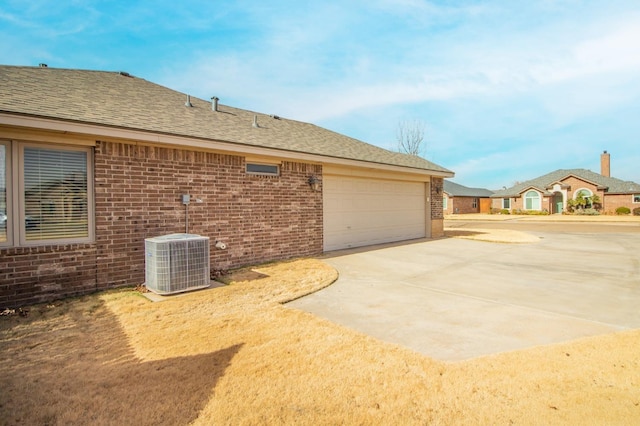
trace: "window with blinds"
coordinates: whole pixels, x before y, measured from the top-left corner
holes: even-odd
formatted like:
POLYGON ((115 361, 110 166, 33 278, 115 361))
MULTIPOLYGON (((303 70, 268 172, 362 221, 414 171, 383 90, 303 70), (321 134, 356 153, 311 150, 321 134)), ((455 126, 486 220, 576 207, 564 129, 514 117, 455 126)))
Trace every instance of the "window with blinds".
POLYGON ((24 227, 23 233, 26 242, 45 240, 89 238, 88 169, 88 150, 57 149, 24 146, 22 158, 22 172, 23 190, 22 199, 24 227))
POLYGON ((8 239, 8 214, 7 191, 8 169, 8 143, 0 141, 0 244, 7 243, 8 239))

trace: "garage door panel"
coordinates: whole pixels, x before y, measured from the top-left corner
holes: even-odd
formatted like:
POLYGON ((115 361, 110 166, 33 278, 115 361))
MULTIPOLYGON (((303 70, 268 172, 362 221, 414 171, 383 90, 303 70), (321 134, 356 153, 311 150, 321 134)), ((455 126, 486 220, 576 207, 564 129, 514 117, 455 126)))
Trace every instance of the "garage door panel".
POLYGON ((426 221, 425 184, 420 182, 410 182, 356 178, 350 177, 325 175, 323 179, 324 195, 324 241, 325 251, 416 238, 426 237, 426 221))

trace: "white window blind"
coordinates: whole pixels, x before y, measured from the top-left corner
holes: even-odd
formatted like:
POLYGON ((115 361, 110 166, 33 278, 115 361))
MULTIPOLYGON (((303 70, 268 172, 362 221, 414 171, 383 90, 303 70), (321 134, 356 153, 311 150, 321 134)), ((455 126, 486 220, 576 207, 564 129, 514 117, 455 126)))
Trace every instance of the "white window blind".
POLYGON ((7 243, 8 212, 7 195, 7 147, 4 143, 0 142, 0 243, 7 243))
POLYGON ((34 147, 24 147, 23 183, 24 181, 23 205, 25 240, 30 241, 89 237, 87 179, 87 152, 83 151, 46 149, 34 147))

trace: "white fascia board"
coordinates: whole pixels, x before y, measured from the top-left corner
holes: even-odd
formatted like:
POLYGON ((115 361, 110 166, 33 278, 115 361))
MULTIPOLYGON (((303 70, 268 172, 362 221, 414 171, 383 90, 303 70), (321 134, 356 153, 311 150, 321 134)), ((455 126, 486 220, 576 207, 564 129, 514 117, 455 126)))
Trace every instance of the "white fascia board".
POLYGON ((260 147, 241 143, 212 140, 207 140, 124 128, 110 127, 94 124, 65 121, 46 118, 0 113, 0 125, 5 125, 64 133, 85 135, 152 144, 180 146, 186 148, 196 148, 233 155, 249 155, 262 156, 295 161, 303 161, 318 164, 332 164, 369 169, 382 170, 439 177, 450 178, 454 176, 453 172, 448 172, 413 168, 322 155, 260 147))

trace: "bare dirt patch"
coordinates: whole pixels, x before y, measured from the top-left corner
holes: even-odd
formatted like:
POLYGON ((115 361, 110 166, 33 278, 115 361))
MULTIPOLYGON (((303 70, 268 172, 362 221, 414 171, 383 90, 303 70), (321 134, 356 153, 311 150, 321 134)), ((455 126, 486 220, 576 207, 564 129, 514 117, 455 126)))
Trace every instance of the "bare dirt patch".
POLYGON ((323 424, 632 424, 640 415, 640 330, 636 330, 454 363, 438 362, 401 347, 387 344, 306 313, 282 307, 282 303, 329 285, 338 274, 319 260, 308 259, 245 269, 227 277, 228 286, 197 292, 155 304, 136 291, 121 290, 30 308, 27 318, 16 315, 0 317, 0 423, 5 424, 323 424))
POLYGON ((538 242, 540 239, 536 236, 525 232, 503 229, 491 229, 469 228, 460 229, 454 228, 445 228, 445 236, 453 238, 457 238, 498 243, 531 243, 538 242))

